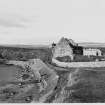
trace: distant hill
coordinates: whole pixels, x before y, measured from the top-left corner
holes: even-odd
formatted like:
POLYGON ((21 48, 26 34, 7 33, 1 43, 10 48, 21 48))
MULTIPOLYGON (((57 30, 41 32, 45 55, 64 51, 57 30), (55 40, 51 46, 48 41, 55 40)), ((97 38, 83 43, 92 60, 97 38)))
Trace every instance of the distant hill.
POLYGON ((105 47, 105 43, 100 43, 88 42, 84 42, 82 43, 78 43, 79 46, 88 47, 105 47))
POLYGON ((27 45, 19 44, 15 45, 14 43, 14 45, 10 45, 4 44, 5 45, 0 45, 0 47, 9 47, 18 48, 22 48, 33 49, 36 48, 34 49, 39 48, 49 48, 49 45, 27 45))
MULTIPOLYGON (((12 45, 11 43, 11 45, 5 44, 1 44, 0 47, 7 47, 20 48, 26 48, 30 49, 43 48, 50 48, 51 47, 50 43, 49 45, 28 45, 20 44, 16 44, 12 45)), ((88 47, 105 47, 105 43, 101 43, 87 42, 82 42, 78 43, 79 46, 88 47)))
POLYGON ((52 52, 48 45, 0 45, 0 57, 1 59, 10 60, 21 60, 25 61, 29 59, 34 59, 32 58, 36 59, 36 58, 40 59, 44 62, 47 62, 45 61, 50 62, 51 62, 51 56, 52 52))

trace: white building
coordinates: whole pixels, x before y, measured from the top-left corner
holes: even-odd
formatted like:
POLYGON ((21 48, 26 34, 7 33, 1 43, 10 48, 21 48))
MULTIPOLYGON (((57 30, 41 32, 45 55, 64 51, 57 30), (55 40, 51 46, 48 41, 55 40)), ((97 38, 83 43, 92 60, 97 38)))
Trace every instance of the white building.
POLYGON ((83 51, 83 55, 86 56, 102 56, 102 53, 100 49, 96 49, 88 48, 84 48, 83 51))

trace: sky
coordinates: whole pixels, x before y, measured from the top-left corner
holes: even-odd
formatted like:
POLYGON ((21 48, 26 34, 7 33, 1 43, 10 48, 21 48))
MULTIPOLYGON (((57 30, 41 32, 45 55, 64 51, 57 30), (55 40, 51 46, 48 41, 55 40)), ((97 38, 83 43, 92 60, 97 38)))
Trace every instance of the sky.
POLYGON ((98 42, 105 43, 105 0, 0 0, 0 44, 34 44, 32 45, 39 44, 49 44, 53 42, 58 42, 61 37, 66 37, 72 39, 76 42, 98 42))

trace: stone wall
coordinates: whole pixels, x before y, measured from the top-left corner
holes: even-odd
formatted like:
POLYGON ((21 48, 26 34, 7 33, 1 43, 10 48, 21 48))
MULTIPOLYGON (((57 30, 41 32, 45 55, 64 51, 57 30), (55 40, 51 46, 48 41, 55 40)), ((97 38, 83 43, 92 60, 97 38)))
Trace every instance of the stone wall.
POLYGON ((53 58, 52 61, 53 63, 60 67, 64 67, 73 68, 77 68, 88 67, 86 68, 90 67, 92 68, 101 67, 105 67, 105 61, 101 61, 93 62, 95 61, 91 62, 69 62, 71 63, 65 62, 61 62, 53 58))

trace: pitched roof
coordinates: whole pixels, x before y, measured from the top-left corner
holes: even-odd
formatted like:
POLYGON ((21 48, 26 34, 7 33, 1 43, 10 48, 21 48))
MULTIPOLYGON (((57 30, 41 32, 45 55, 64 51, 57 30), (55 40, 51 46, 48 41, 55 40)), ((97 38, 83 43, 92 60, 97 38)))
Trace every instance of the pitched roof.
POLYGON ((62 37, 59 42, 60 43, 64 42, 70 45, 71 47, 76 46, 77 46, 77 42, 76 44, 72 39, 69 39, 62 37))

